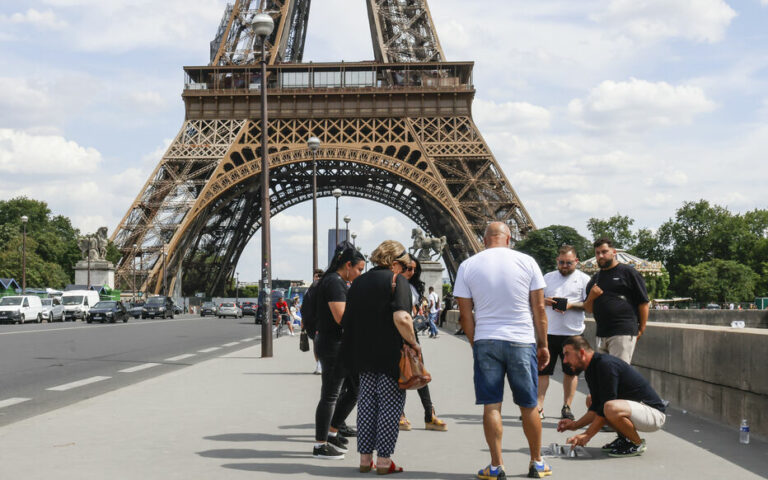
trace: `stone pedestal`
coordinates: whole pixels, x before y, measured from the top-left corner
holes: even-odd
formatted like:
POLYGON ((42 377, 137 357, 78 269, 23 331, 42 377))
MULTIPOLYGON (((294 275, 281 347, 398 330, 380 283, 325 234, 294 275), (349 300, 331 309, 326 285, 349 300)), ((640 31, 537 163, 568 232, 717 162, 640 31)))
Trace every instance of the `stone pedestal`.
MULTIPOLYGON (((100 260, 92 260, 90 263, 90 285, 99 287, 106 285, 111 289, 115 289, 115 267, 111 262, 100 260)), ((88 285, 88 278, 89 262, 85 260, 80 260, 75 267, 75 284, 80 285, 88 285)))
POLYGON ((425 284, 425 296, 428 295, 429 287, 432 286, 442 302, 443 293, 442 295, 443 276, 444 268, 440 262, 430 261, 421 261, 420 263, 422 268, 421 279, 425 284))

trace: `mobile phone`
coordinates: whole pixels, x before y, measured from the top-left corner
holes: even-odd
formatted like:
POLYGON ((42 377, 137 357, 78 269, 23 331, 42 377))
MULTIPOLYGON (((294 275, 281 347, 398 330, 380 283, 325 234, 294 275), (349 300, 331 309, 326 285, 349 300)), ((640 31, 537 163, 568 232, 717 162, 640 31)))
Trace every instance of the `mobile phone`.
POLYGON ((566 311, 567 305, 567 298, 555 297, 552 299, 556 302, 554 306, 553 304, 553 309, 562 311, 566 311))

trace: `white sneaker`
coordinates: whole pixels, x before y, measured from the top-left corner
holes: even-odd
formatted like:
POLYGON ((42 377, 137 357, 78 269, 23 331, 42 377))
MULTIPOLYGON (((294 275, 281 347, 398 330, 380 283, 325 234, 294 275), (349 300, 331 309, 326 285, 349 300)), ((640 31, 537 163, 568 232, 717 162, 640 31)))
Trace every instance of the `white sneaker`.
POLYGON ((295 336, 295 333, 292 331, 288 333, 290 333, 290 336, 295 336))
POLYGON ((313 373, 317 375, 321 374, 322 372, 321 364, 318 362, 316 366, 316 368, 313 373))

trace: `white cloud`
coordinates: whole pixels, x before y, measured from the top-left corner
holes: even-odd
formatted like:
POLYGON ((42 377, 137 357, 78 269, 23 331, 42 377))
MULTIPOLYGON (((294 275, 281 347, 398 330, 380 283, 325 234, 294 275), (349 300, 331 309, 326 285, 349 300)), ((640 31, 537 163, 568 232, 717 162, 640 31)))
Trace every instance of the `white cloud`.
POLYGON ((57 8, 60 13, 70 20, 71 28, 67 30, 67 39, 73 41, 80 50, 115 53, 129 51, 141 48, 154 49, 162 48, 200 52, 207 52, 208 42, 213 38, 226 2, 205 0, 166 0, 159 2, 152 0, 45 0, 45 4, 57 8))
POLYGON ((531 131, 549 129, 551 121, 551 114, 546 108, 524 102, 510 102, 498 103, 482 99, 476 99, 473 104, 473 117, 478 126, 485 131, 489 130, 502 129, 513 132, 522 130, 531 131))
POLYGON ((130 102, 137 110, 149 112, 155 112, 165 110, 168 106, 168 99, 163 96, 159 93, 155 91, 137 91, 135 92, 131 92, 128 96, 130 102))
POLYGON ((22 24, 20 25, 28 24, 42 29, 61 30, 67 26, 66 22, 58 18, 52 10, 39 11, 30 7, 25 13, 18 12, 8 16, 0 15, 0 23, 22 24))
POLYGON ((393 216, 387 216, 375 222, 365 218, 359 225, 357 232, 361 238, 380 238, 380 239, 391 238, 401 235, 408 230, 407 228, 403 223, 393 216))
POLYGON ((722 40, 728 27, 737 13, 723 0, 612 0, 605 11, 591 17, 598 22, 609 25, 618 31, 625 32, 629 35, 640 39, 651 40, 679 37, 699 42, 713 43, 722 40))
POLYGON ((592 194, 578 194, 570 195, 566 198, 558 200, 557 205, 563 210, 570 213, 576 213, 587 214, 591 216, 597 216, 609 214, 615 211, 614 203, 608 195, 601 193, 594 193, 592 194))
POLYGON ((9 129, 0 129, 0 172, 7 174, 15 174, 41 176, 49 175, 56 176, 61 174, 88 173, 99 167, 102 160, 101 154, 96 149, 83 147, 60 136, 35 136, 27 133, 9 129))
MULTIPOLYGON (((312 220, 301 215, 295 216, 289 215, 285 213, 281 213, 272 218, 271 226, 274 231, 279 232, 284 232, 311 231, 312 227, 312 220)), ((312 238, 311 233, 309 236, 309 241, 311 244, 312 238)), ((296 239, 294 240, 298 241, 300 240, 296 239)))
POLYGON ((605 81, 593 89, 585 99, 573 99, 568 105, 569 114, 576 123, 591 129, 620 130, 644 130, 656 126, 682 125, 691 123, 694 116, 714 110, 716 106, 714 102, 708 98, 701 88, 689 85, 672 85, 666 82, 651 82, 633 78, 626 82, 605 81))

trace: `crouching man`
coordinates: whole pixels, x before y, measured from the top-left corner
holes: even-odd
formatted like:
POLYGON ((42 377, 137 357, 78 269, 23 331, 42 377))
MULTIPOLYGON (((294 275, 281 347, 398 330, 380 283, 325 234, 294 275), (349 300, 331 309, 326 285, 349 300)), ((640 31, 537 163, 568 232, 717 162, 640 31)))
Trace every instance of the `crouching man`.
POLYGON ((585 446, 591 439, 605 424, 609 424, 619 435, 616 439, 601 448, 613 457, 624 457, 641 455, 646 449, 645 440, 640 437, 638 432, 652 432, 660 429, 665 423, 665 404, 645 379, 626 362, 608 354, 596 353, 582 336, 573 336, 563 342, 563 363, 570 366, 577 376, 583 370, 591 397, 591 403, 586 414, 578 420, 563 419, 558 424, 558 432, 589 427, 585 432, 567 439, 567 443, 573 446, 585 446))

